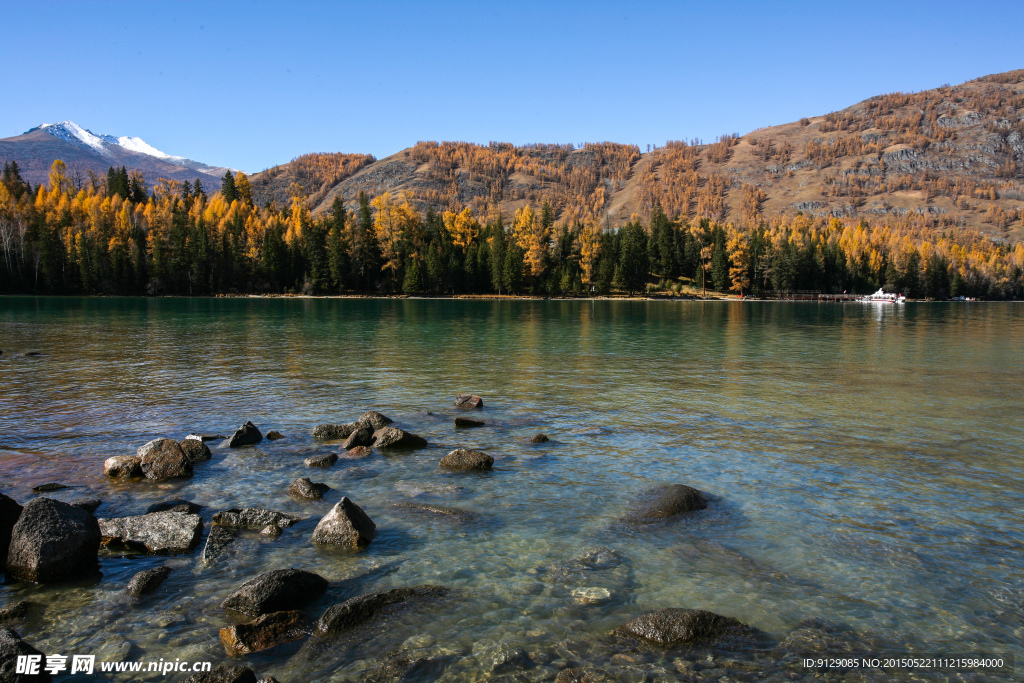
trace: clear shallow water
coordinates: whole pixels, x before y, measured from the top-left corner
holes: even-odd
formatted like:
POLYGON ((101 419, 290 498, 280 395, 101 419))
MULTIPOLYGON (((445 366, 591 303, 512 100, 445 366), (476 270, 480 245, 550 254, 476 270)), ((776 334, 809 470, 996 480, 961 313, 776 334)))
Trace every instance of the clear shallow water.
MULTIPOLYGON (((661 302, 0 298, 0 490, 24 504, 33 486, 50 480, 78 486, 52 497, 104 499, 97 516, 140 514, 153 502, 181 496, 206 505, 205 518, 220 508, 259 506, 308 516, 276 540, 245 536, 222 561, 203 568, 197 551, 169 558, 104 556, 100 584, 67 587, 1 586, 0 605, 24 598, 42 606, 20 634, 44 652, 97 654, 99 658, 226 660, 216 629, 231 622, 217 605, 239 583, 264 570, 292 566, 313 570, 332 580, 331 591, 307 610, 314 619, 328 605, 367 590, 430 583, 459 589, 443 608, 399 614, 376 637, 319 654, 298 643, 244 659, 259 673, 288 680, 358 680, 381 656, 398 651, 453 658, 446 681, 491 677, 495 654, 518 646, 536 657, 525 678, 547 681, 580 651, 558 645, 592 640, 642 612, 669 606, 703 608, 741 619, 780 640, 801 620, 821 616, 891 643, 894 652, 1024 654, 1024 527, 1023 308, 1017 305, 912 304, 898 309, 857 305, 661 302), (198 431, 227 434, 247 419, 288 438, 234 451, 212 442, 214 458, 183 483, 114 483, 103 478, 102 461, 154 438, 198 431), (304 468, 302 457, 332 450, 311 440, 315 424, 350 421, 371 408, 430 440, 430 449, 345 462, 323 471, 304 468), (665 483, 688 483, 716 497, 710 509, 672 524, 639 528, 617 523, 642 490, 665 483), (378 539, 360 553, 321 554, 308 541, 316 522, 342 494, 354 499, 378 524, 378 539), (496 457, 495 472, 469 476, 438 472, 439 457, 457 446, 479 448, 496 457), (176 569, 158 595, 133 605, 121 593, 132 573, 165 562, 176 569), (455 430, 452 398, 464 390, 483 395, 485 429, 455 430), (399 502, 451 505, 480 514, 478 521, 457 525, 408 513, 399 502), (571 559, 598 545, 619 551, 623 564, 601 573, 565 570, 571 559), (334 487, 323 503, 289 499, 286 486, 301 475, 334 487), (573 588, 608 587, 612 598, 601 606, 574 603, 573 588), (553 438, 547 445, 526 443, 538 431, 553 438)), ((644 665, 673 679, 672 663, 650 655, 644 665)))

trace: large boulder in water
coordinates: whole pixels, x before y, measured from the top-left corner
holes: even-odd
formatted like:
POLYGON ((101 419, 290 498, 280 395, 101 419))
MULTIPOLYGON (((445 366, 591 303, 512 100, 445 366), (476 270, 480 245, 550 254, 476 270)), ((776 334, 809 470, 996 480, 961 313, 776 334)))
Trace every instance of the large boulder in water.
POLYGON ((344 496, 328 514, 323 517, 317 525, 312 536, 312 542, 317 545, 352 547, 360 547, 369 544, 375 536, 376 525, 359 506, 344 496))
POLYGON ((298 569, 290 568, 268 572, 257 576, 244 583, 222 602, 221 608, 230 609, 255 617, 272 612, 301 609, 325 591, 329 581, 314 573, 298 569))
POLYGON ((125 456, 114 456, 105 460, 104 465, 104 472, 107 477, 122 479, 143 476, 141 465, 142 458, 137 455, 127 455, 125 456))
POLYGON ((395 427, 388 426, 374 431, 371 445, 378 448, 422 448, 426 446, 427 442, 424 438, 395 427))
POLYGON ((714 643, 726 636, 735 635, 751 635, 757 631, 733 618, 722 616, 706 610, 674 608, 666 608, 635 618, 611 633, 615 635, 632 636, 662 646, 702 643, 714 643))
POLYGON ((344 602, 333 605, 326 610, 317 623, 317 632, 322 635, 333 634, 359 625, 373 618, 385 608, 392 605, 418 599, 443 597, 449 593, 449 589, 442 586, 420 586, 378 591, 357 596, 344 602))
POLYGON ((388 425, 392 424, 393 420, 382 414, 376 411, 368 411, 359 417, 357 423, 368 425, 372 431, 375 430, 380 429, 388 425))
POLYGON ((12 531, 22 511, 22 506, 12 499, 0 493, 0 569, 5 565, 11 538, 12 531))
POLYGON ((184 553, 193 549, 200 541, 203 529, 202 519, 199 515, 183 512, 155 512, 142 515, 117 518, 102 518, 98 520, 103 545, 124 546, 138 549, 143 548, 148 552, 161 554, 170 553, 184 553))
POLYGON ((481 451, 461 448, 452 451, 442 458, 440 462, 440 468, 456 471, 483 471, 491 469, 494 461, 493 457, 481 451))
POLYGON ((192 463, 182 450, 178 443, 172 439, 157 439, 146 444, 138 449, 138 455, 141 459, 139 467, 146 478, 152 480, 163 480, 175 478, 187 478, 193 476, 192 463))
POLYGON ((230 439, 228 446, 232 448, 258 444, 263 440, 263 436, 259 429, 250 421, 248 421, 237 429, 230 439))
POLYGON ((370 446, 373 439, 374 429, 368 424, 362 424, 354 431, 342 442, 341 447, 346 450, 357 447, 366 446, 370 446))
POLYGON ((456 397, 455 404, 457 408, 466 410, 471 409, 481 409, 483 406, 483 400, 480 396, 466 393, 467 394, 460 394, 456 397))
POLYGON ((302 612, 297 610, 290 610, 264 614, 252 622, 232 625, 221 629, 219 634, 228 656, 239 656, 269 649, 281 644, 301 639, 306 635, 305 618, 302 612))
POLYGON ((45 663, 45 657, 41 652, 22 640, 17 632, 7 627, 0 627, 0 682, 7 683, 47 683, 52 680, 51 674, 47 673, 43 667, 45 663), (42 656, 40 663, 39 673, 34 675, 17 674, 17 661, 20 656, 42 656))
POLYGON ((313 429, 313 435, 314 439, 325 441, 342 439, 347 438, 350 434, 361 426, 360 423, 348 423, 344 424, 322 424, 313 429))
POLYGON ((638 522, 645 522, 661 520, 682 514, 707 508, 708 503, 707 498, 698 490, 685 485, 676 484, 649 489, 643 494, 641 502, 627 517, 627 521, 638 522))
POLYGON ((213 457, 210 448, 201 440, 187 438, 177 443, 192 464, 209 460, 213 457))
POLYGON ((26 505, 12 530, 7 561, 7 574, 12 578, 40 583, 60 581, 95 574, 98 569, 98 551, 100 543, 100 530, 96 518, 83 508, 48 498, 36 498, 26 505))

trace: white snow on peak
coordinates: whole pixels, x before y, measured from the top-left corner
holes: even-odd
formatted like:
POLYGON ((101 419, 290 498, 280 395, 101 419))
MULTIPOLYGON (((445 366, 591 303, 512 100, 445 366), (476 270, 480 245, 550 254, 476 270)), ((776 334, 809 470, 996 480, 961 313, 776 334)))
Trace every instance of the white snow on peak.
POLYGON ((182 157, 169 155, 153 147, 138 137, 123 137, 117 137, 117 144, 130 151, 145 154, 170 161, 180 163, 187 160, 182 157))
POLYGON ((56 124, 43 124, 38 128, 46 130, 55 136, 69 142, 73 141, 69 138, 74 138, 94 149, 101 154, 108 154, 103 143, 113 141, 111 136, 99 136, 71 121, 64 121, 56 124))

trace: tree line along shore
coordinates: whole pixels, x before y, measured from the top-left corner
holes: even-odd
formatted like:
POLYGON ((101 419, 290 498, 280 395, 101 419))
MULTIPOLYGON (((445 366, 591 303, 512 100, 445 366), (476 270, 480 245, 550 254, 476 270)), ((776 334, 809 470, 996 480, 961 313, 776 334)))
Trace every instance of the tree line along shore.
POLYGON ((549 202, 523 205, 511 215, 476 216, 469 207, 451 206, 420 211, 403 195, 359 193, 348 206, 339 195, 329 211, 314 215, 297 187, 289 206, 256 205, 247 175, 227 173, 221 190, 208 194, 201 185, 160 179, 150 191, 141 175, 111 168, 106 177, 82 185, 72 181, 60 160, 53 163, 48 182, 35 187, 21 179, 17 165, 5 163, 0 191, 0 294, 216 295, 221 294, 297 294, 602 296, 612 294, 684 294, 707 290, 763 298, 800 290, 867 293, 880 287, 915 298, 979 297, 989 299, 1024 299, 1024 244, 997 243, 977 232, 963 229, 936 230, 910 220, 876 223, 800 214, 748 221, 747 225, 671 217, 656 205, 645 224, 638 217, 614 227, 594 216, 561 221, 549 202))

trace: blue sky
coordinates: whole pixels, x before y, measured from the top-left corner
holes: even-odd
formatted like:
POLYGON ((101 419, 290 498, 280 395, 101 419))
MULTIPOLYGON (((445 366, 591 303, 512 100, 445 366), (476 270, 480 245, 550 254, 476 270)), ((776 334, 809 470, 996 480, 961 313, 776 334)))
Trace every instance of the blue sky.
POLYGON ((606 140, 646 145, 750 130, 829 112, 882 92, 916 91, 1024 66, 1024 3, 866 2, 576 2, 437 3, 89 2, 38 3, 1 0, 5 100, 0 109, 0 137, 14 136, 40 123, 69 119, 97 133, 138 136, 165 152, 255 172, 310 151, 368 152, 383 158, 421 140, 447 140, 574 143, 606 140))

